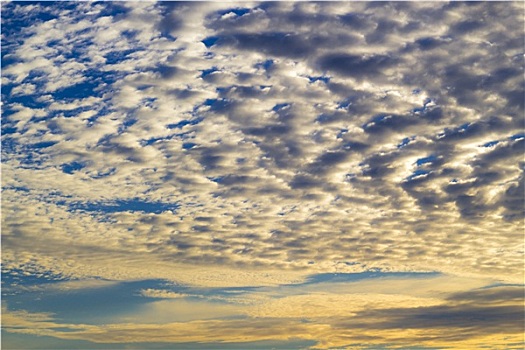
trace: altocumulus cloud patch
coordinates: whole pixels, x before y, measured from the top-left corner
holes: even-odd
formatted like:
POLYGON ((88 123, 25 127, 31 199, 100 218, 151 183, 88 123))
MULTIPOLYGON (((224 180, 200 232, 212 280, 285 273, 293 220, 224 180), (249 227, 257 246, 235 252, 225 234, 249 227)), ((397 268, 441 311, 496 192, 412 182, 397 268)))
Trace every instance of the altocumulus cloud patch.
POLYGON ((14 348, 41 348, 34 335, 44 336, 48 347, 216 347, 476 348, 521 348, 520 294, 523 272, 524 163, 522 2, 263 2, 259 3, 175 2, 12 2, 2 5, 2 197, 3 332, 3 346, 14 348), (71 311, 66 315, 58 302, 65 296, 71 311), (405 327, 409 331, 393 336, 391 330, 405 327), (38 309, 32 300, 40 295, 38 309))

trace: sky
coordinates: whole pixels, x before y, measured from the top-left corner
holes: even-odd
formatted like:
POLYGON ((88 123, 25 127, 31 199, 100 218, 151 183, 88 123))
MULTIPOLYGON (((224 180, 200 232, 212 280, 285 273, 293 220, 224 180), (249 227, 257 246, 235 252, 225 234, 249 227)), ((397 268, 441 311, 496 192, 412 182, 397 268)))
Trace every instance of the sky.
POLYGON ((525 152, 524 2, 67 2, 1 2, 1 125, 2 349, 522 349, 524 345, 524 276, 525 152))

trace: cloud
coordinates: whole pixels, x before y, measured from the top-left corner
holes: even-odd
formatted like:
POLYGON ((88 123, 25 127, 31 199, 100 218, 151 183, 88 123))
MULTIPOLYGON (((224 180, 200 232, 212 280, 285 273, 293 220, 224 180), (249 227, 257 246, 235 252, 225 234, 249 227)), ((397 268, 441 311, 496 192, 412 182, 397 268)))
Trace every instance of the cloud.
POLYGON ((360 79, 374 77, 381 74, 386 69, 396 64, 396 60, 386 56, 378 55, 367 57, 344 54, 330 54, 320 58, 319 63, 320 68, 327 71, 341 74, 347 76, 354 77, 360 79))
MULTIPOLYGON (((359 349, 377 346, 398 347, 414 346, 423 347, 450 347, 454 348, 477 347, 487 343, 492 348, 518 348, 523 335, 523 315, 520 311, 523 300, 523 286, 494 286, 474 288, 487 282, 479 280, 462 280, 465 284, 459 285, 456 277, 445 276, 425 277, 379 277, 355 281, 321 282, 311 283, 306 288, 294 286, 270 287, 246 290, 233 290, 223 299, 213 299, 217 294, 193 296, 171 298, 166 290, 146 289, 148 295, 163 296, 164 300, 146 304, 130 313, 129 309, 123 316, 112 315, 121 322, 106 322, 102 325, 75 323, 63 323, 49 314, 3 309, 4 325, 9 339, 11 333, 45 335, 67 340, 84 340, 95 343, 139 343, 154 340, 167 343, 208 342, 248 344, 266 340, 310 340, 315 342, 311 348, 352 347, 359 349)), ((191 294, 197 291, 187 290, 191 294)))
POLYGON ((140 294, 143 296, 151 298, 164 298, 162 299, 183 298, 189 296, 188 294, 172 292, 167 291, 163 290, 157 290, 153 289, 149 288, 151 289, 146 289, 141 291, 140 294))
MULTIPOLYGON (((209 287, 281 285, 304 282, 309 276, 321 273, 370 271, 441 272, 458 276, 521 283, 523 267, 523 43, 519 34, 523 26, 520 3, 272 3, 88 3, 24 4, 11 2, 3 6, 2 131, 2 241, 4 269, 36 274, 51 273, 70 279, 100 278, 119 281, 163 279, 193 286, 209 287)), ((387 329, 409 324, 422 342, 435 343, 442 324, 424 315, 456 319, 459 330, 468 320, 468 309, 473 318, 485 313, 497 324, 505 315, 518 316, 508 305, 466 307, 463 303, 436 305, 432 297, 418 295, 407 299, 423 309, 399 307, 396 311, 384 311, 381 302, 366 294, 376 310, 368 315, 345 296, 336 296, 324 305, 325 294, 281 298, 258 312, 269 317, 316 302, 319 307, 307 311, 320 317, 329 315, 339 302, 350 305, 338 311, 365 317, 383 333, 375 338, 372 331, 362 331, 363 339, 335 332, 333 322, 302 323, 297 320, 281 320, 267 332, 271 320, 212 321, 159 328, 173 339, 213 341, 232 330, 229 341, 239 341, 251 331, 255 340, 286 339, 292 334, 314 340, 329 331, 336 347, 363 341, 396 342, 387 329), (418 319, 434 330, 427 340, 418 319)), ((148 326, 84 326, 64 333, 45 323, 46 334, 65 338, 98 339, 141 339, 153 329, 148 326)), ((179 296, 145 289, 146 296, 179 296)), ((476 330, 499 333, 486 322, 476 330)), ((360 329, 359 325, 340 320, 341 327, 360 329)), ((491 340, 475 334, 476 344, 491 340)), ((27 315, 15 315, 19 323, 27 315)))

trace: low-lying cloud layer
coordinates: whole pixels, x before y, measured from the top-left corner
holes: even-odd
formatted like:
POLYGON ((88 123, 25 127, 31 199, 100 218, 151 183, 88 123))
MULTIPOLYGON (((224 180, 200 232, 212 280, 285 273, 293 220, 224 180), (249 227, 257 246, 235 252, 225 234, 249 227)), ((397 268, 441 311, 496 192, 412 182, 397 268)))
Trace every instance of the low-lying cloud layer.
MULTIPOLYGON (((165 289, 143 289, 139 296, 150 300, 138 308, 125 308, 124 312, 114 312, 105 322, 68 322, 63 310, 55 316, 47 313, 3 310, 4 326, 8 332, 21 335, 51 336, 62 341, 88 341, 95 346, 101 342, 107 349, 123 343, 132 348, 157 340, 170 344, 170 348, 187 348, 196 342, 205 348, 215 347, 221 344, 228 349, 233 344, 244 344, 245 349, 264 341, 290 345, 283 348, 303 348, 310 345, 319 349, 347 346, 354 348, 398 348, 417 343, 420 348, 448 347, 452 344, 457 348, 477 348, 488 343, 495 348, 519 349, 522 339, 522 313, 519 306, 523 301, 522 286, 495 286, 488 288, 477 288, 488 281, 440 276, 387 276, 372 277, 365 281, 337 281, 298 286, 292 285, 270 288, 235 289, 223 290, 221 294, 186 289, 184 293, 165 289), (290 346, 291 339, 299 342, 298 346, 290 346), (476 288, 463 293, 464 288, 476 288)), ((43 301, 49 302, 49 291, 53 291, 67 305, 75 295, 70 282, 64 282, 60 288, 45 286, 38 289, 43 301)), ((113 284, 105 287, 101 284, 87 283, 85 287, 99 293, 106 288, 116 288, 113 284)), ((125 292, 121 300, 128 298, 125 292)), ((99 296, 103 301, 103 291, 99 296)))

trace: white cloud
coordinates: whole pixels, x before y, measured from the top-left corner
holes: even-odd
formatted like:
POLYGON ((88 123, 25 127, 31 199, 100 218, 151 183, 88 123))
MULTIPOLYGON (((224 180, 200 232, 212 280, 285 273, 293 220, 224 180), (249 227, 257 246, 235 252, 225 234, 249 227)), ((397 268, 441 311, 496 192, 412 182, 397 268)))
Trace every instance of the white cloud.
POLYGON ((189 296, 188 294, 173 292, 168 291, 164 290, 149 289, 145 289, 140 292, 141 295, 145 297, 152 298, 174 299, 175 298, 184 298, 189 296))

